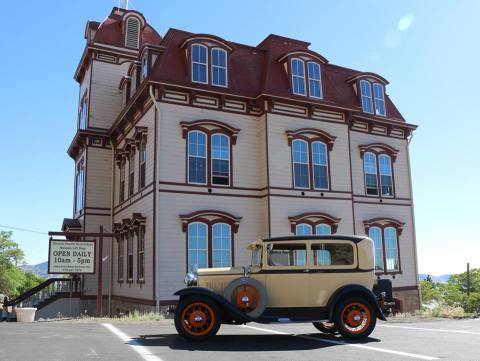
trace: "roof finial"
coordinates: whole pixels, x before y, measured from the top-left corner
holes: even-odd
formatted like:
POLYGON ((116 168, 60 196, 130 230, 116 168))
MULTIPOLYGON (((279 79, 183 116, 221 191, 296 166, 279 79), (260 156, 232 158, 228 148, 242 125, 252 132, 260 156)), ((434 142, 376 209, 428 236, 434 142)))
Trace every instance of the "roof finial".
POLYGON ((118 0, 118 8, 124 9, 128 10, 129 2, 129 0, 118 0))

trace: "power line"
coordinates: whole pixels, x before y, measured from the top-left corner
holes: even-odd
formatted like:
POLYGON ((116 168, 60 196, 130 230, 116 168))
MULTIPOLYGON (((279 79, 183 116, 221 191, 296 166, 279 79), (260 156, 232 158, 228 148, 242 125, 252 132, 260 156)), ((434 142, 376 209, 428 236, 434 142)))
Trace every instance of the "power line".
POLYGON ((6 228, 6 229, 19 231, 33 233, 37 234, 48 235, 48 233, 46 232, 42 232, 37 230, 33 230, 24 228, 17 227, 5 225, 0 224, 0 228, 6 228))

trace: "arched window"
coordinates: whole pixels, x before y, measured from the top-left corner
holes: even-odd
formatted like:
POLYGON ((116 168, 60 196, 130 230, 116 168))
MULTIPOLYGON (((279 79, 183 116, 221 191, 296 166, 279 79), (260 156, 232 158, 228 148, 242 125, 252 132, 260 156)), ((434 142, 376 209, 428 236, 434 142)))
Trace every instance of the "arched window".
POLYGON ((309 167, 308 144, 306 141, 296 139, 292 142, 293 150, 293 160, 294 182, 294 188, 309 188, 309 167))
POLYGON ((129 191, 128 193, 129 197, 133 195, 135 188, 135 151, 131 149, 129 160, 129 178, 128 182, 129 182, 128 186, 129 191))
POLYGON ((398 246, 397 233, 396 229, 392 227, 388 227, 384 229, 385 252, 386 262, 386 267, 387 271, 398 271, 399 267, 398 246))
POLYGON ((369 152, 364 153, 364 167, 365 179, 366 195, 379 195, 378 189, 377 172, 377 163, 376 154, 369 152))
POLYGON ((365 80, 360 80, 360 86, 361 98, 362 108, 364 112, 369 113, 373 113, 372 96, 371 84, 369 81, 365 80))
POLYGON ((212 254, 213 258, 212 263, 213 267, 230 267, 232 258, 231 255, 231 226, 225 223, 217 223, 212 225, 212 254))
POLYGON ((404 223, 391 219, 381 219, 377 218, 369 221, 363 221, 369 236, 374 241, 375 255, 375 273, 397 273, 401 271, 400 265, 399 236, 403 229, 404 223))
POLYGON ((211 178, 213 184, 222 185, 229 185, 230 183, 229 179, 230 171, 230 150, 229 137, 223 134, 213 134, 211 138, 212 145, 211 148, 211 163, 212 171, 211 178))
POLYGON ((195 270, 197 268, 208 268, 208 238, 207 225, 203 223, 196 222, 188 225, 188 270, 191 271, 195 270))
POLYGON ((311 61, 307 63, 308 69, 309 91, 309 96, 312 97, 318 98, 322 98, 321 77, 320 69, 320 65, 317 63, 311 61))
POLYGON ((232 168, 231 166, 232 148, 236 143, 237 135, 240 130, 222 122, 214 120, 197 120, 189 122, 184 121, 180 122, 183 132, 183 136, 187 141, 187 152, 188 156, 187 173, 187 182, 194 184, 226 186, 232 186, 232 168))
POLYGON ((385 116, 386 114, 385 110, 384 91, 383 85, 379 83, 373 83, 373 89, 375 108, 375 113, 376 115, 385 116))
POLYGON ((191 47, 191 52, 192 74, 192 81, 200 83, 208 83, 208 54, 207 47, 203 45, 199 44, 193 44, 191 47))
POLYGON ((379 163, 380 183, 381 191, 381 195, 388 197, 393 197, 393 183, 392 166, 391 157, 386 154, 380 154, 378 157, 379 163))
POLYGON ((374 241, 375 255, 375 271, 378 272, 384 272, 383 251, 382 233, 381 228, 377 227, 371 227, 369 230, 369 237, 374 241))
POLYGON ((227 87, 227 53, 225 50, 218 48, 213 48, 211 51, 211 63, 212 71, 211 69, 212 75, 212 85, 227 87))
POLYGON ((321 142, 316 141, 311 144, 312 150, 313 181, 313 185, 315 189, 329 189, 328 180, 328 167, 327 146, 321 142))
POLYGON ((137 49, 139 48, 140 28, 141 25, 139 20, 135 17, 132 16, 127 18, 125 32, 126 30, 125 39, 125 46, 128 47, 137 49))
POLYGON ((241 217, 236 217, 226 212, 207 210, 201 210, 189 214, 179 215, 183 225, 183 231, 187 233, 187 267, 190 271, 196 268, 209 267, 228 267, 234 265, 234 233, 237 233, 241 217))
POLYGON ((207 137, 205 133, 198 131, 190 131, 188 134, 188 182, 196 184, 206 184, 207 144, 207 137))
POLYGON ((320 235, 328 235, 332 234, 332 228, 331 226, 327 224, 322 223, 315 226, 315 234, 320 235))
POLYGON ((299 236, 306 235, 312 235, 312 226, 308 224, 304 224, 304 223, 302 224, 297 224, 296 226, 296 230, 295 234, 299 236))
POLYGON ((305 72, 304 61, 300 59, 296 58, 292 58, 291 61, 292 86, 293 93, 299 95, 306 95, 305 82, 305 72))

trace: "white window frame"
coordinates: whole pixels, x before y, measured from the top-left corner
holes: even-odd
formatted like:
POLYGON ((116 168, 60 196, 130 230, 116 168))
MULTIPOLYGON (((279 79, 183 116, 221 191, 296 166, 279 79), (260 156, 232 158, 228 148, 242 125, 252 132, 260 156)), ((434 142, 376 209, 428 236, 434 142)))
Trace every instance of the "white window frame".
MULTIPOLYGON (((380 236, 380 252, 382 260, 381 265, 381 270, 377 270, 376 268, 376 264, 374 264, 374 267, 375 273, 384 273, 385 271, 384 242, 383 228, 377 226, 373 226, 369 228, 369 236, 374 242, 375 240, 371 237, 370 232, 374 229, 378 229, 380 236)), ((376 256, 376 252, 379 248, 375 246, 375 241, 374 244, 374 253, 376 256)))
POLYGON ((378 173, 379 193, 382 197, 389 198, 394 198, 395 195, 394 188, 393 165, 391 156, 387 154, 383 153, 382 153, 377 156, 378 162, 378 173), (382 182, 382 175, 386 175, 390 176, 391 180, 392 195, 387 195, 383 193, 382 182), (382 174, 382 170, 380 158, 383 157, 388 158, 389 162, 390 172, 390 174, 382 174))
POLYGON ((148 74, 148 59, 146 54, 142 59, 142 66, 141 79, 143 80, 147 78, 148 74))
POLYGON ((310 189, 310 171, 309 150, 309 143, 306 141, 302 139, 294 139, 292 142, 292 166, 293 180, 294 188, 297 189, 310 189), (307 175, 308 185, 305 187, 297 186, 295 180, 296 179, 295 174, 295 164, 306 164, 307 166, 307 175), (307 156, 306 163, 295 162, 295 144, 296 142, 300 142, 305 143, 306 147, 306 154, 307 156))
MULTIPOLYGON (((212 133, 210 139, 210 181, 212 185, 218 186, 229 187, 231 183, 230 161, 231 157, 230 146, 230 137, 222 133, 212 133), (214 159, 221 160, 226 160, 224 159, 218 158, 214 158, 213 153, 213 138, 215 135, 219 135, 224 137, 227 138, 227 147, 228 155, 227 159, 228 163, 228 184, 225 185, 221 184, 217 184, 213 182, 213 161, 214 159)), ((208 154, 208 150, 207 148, 207 152, 208 154)))
POLYGON ((390 227, 385 227, 383 231, 384 233, 383 238, 384 242, 385 254, 385 272, 399 272, 400 270, 399 248, 398 233, 396 228, 394 227, 388 226, 390 227), (392 249, 387 247, 386 234, 386 233, 388 229, 392 229, 394 233, 395 237, 395 246, 394 250, 396 251, 396 258, 397 268, 395 269, 389 269, 387 259, 388 261, 388 251, 392 249))
MULTIPOLYGON (((365 195, 371 197, 378 197, 381 193, 381 191, 379 187, 379 181, 378 177, 379 171, 378 167, 377 156, 375 153, 371 152, 365 152, 363 156, 363 167, 364 177, 365 195), (375 162, 374 161, 376 171, 375 176, 376 182, 377 194, 368 194, 367 187, 367 174, 365 165, 366 159, 365 161, 367 154, 371 154, 374 158, 375 162)), ((370 174, 374 174, 372 173, 367 173, 370 174)))
POLYGON ((199 248, 195 248, 192 250, 199 251, 206 251, 206 266, 208 269, 209 265, 209 225, 203 222, 192 222, 188 224, 187 247, 187 269, 191 270, 189 269, 190 263, 190 249, 191 251, 189 244, 191 234, 190 229, 191 225, 199 224, 205 227, 206 231, 206 248, 204 249, 199 248))
POLYGON ((208 84, 209 80, 209 56, 208 47, 202 44, 196 43, 191 45, 191 81, 197 83, 204 84, 208 84), (193 65, 196 64, 205 65, 206 74, 205 78, 205 82, 197 80, 194 80, 193 74, 193 65), (198 61, 194 61, 193 56, 193 49, 196 45, 197 46, 205 49, 206 58, 205 63, 202 63, 198 61))
POLYGON ((384 91, 384 87, 382 84, 375 82, 372 86, 373 99, 375 112, 375 115, 382 116, 386 116, 386 108, 384 91), (383 105, 383 114, 378 112, 377 105, 377 101, 380 101, 383 105), (381 91, 381 98, 377 98, 376 95, 375 91, 375 87, 380 87, 381 91))
POLYGON ((329 229, 329 231, 328 235, 330 235, 332 234, 332 229, 331 225, 330 225, 326 223, 320 223, 315 225, 315 234, 318 235, 326 235, 328 234, 322 234, 318 233, 318 227, 323 226, 328 227, 329 229))
POLYGON ((227 88, 228 86, 228 56, 227 52, 223 49, 216 47, 215 47, 211 49, 210 59, 211 57, 211 84, 215 86, 223 87, 227 88), (225 70, 225 84, 216 84, 214 81, 213 74, 213 70, 214 68, 223 69, 225 70), (225 55, 225 66, 218 65, 214 65, 213 62, 214 57, 213 56, 213 52, 215 51, 219 51, 224 53, 225 55))
MULTIPOLYGON (((223 265, 219 267, 231 267, 232 265, 232 229, 231 225, 224 222, 218 222, 220 223, 215 223, 211 225, 211 243, 212 251, 211 249, 212 257, 212 268, 216 268, 215 265, 215 250, 220 251, 225 251, 227 250, 222 248, 218 249, 217 250, 214 246, 214 230, 215 226, 227 226, 229 230, 229 248, 228 250, 230 255, 229 260, 229 265, 225 266, 223 265)), ((207 247, 208 245, 208 238, 207 240, 207 247)), ((222 231, 222 235, 223 237, 223 233, 222 231)), ((207 252, 208 254, 208 249, 207 252)))
POLYGON ((310 232, 308 235, 313 235, 313 229, 311 225, 307 223, 300 223, 296 225, 295 230, 295 235, 306 235, 304 234, 299 234, 299 228, 301 227, 305 227, 309 228, 310 232))
POLYGON ((306 73, 305 64, 304 60, 303 60, 299 58, 292 58, 290 64, 291 71, 292 91, 295 95, 307 96, 306 77, 306 73), (294 73, 294 69, 293 65, 294 61, 298 61, 302 64, 303 72, 303 77, 299 75, 295 75, 294 73), (304 93, 300 93, 295 91, 295 85, 294 78, 298 78, 303 80, 303 85, 304 93))
POLYGON ((146 139, 142 139, 140 143, 139 156, 139 189, 143 189, 146 185, 146 173, 147 169, 146 165, 147 155, 147 144, 146 139), (144 184, 142 186, 142 168, 143 170, 143 182, 144 184), (141 167, 144 166, 143 168, 141 167))
POLYGON ((330 185, 329 182, 329 168, 328 149, 328 145, 323 142, 319 141, 315 141, 310 144, 311 148, 312 160, 312 163, 313 189, 318 190, 328 190, 330 185), (326 188, 315 187, 315 165, 326 166, 327 172, 327 184, 326 188), (325 156, 326 162, 325 164, 315 163, 314 162, 313 149, 313 145, 317 143, 322 144, 325 148, 325 156))
POLYGON ((192 130, 188 132, 186 142, 187 140, 187 183, 189 184, 193 184, 206 185, 208 182, 208 171, 207 167, 208 161, 208 136, 205 132, 198 130, 192 130), (191 181, 189 176, 190 174, 189 170, 190 168, 190 164, 189 160, 190 160, 189 134, 196 132, 203 134, 205 137, 205 157, 197 156, 193 156, 196 157, 201 158, 205 158, 205 167, 206 165, 205 174, 205 181, 204 183, 200 182, 195 182, 191 181))
POLYGON ((361 100, 361 104, 363 112, 371 114, 374 114, 375 110, 374 111, 373 97, 373 93, 372 95, 373 90, 371 86, 371 82, 363 79, 359 81, 361 100), (366 110, 364 106, 364 97, 366 100, 367 98, 370 105, 372 111, 371 112, 366 110), (370 92, 370 96, 364 94, 362 84, 367 84, 367 88, 368 88, 370 92))
POLYGON ((308 89, 309 95, 310 97, 319 99, 323 99, 323 94, 321 78, 321 69, 320 65, 316 62, 312 61, 308 61, 306 66, 308 79, 308 89), (317 82, 318 82, 319 92, 319 96, 316 96, 312 95, 312 89, 311 91, 310 81, 317 82), (318 73, 319 77, 318 79, 312 78, 310 74, 310 70, 309 65, 312 64, 317 67, 318 67, 318 73))

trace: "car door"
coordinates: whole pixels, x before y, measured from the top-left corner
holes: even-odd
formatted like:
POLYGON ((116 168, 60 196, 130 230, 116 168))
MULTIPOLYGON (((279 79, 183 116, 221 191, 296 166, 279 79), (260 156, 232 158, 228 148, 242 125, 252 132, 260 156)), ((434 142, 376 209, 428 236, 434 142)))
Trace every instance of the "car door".
POLYGON ((262 272, 266 274, 266 283, 268 298, 268 307, 307 307, 309 302, 308 291, 308 256, 305 242, 293 242, 284 241, 269 243, 266 248, 266 263, 262 272))
POLYGON ((357 266, 357 256, 356 247, 353 242, 345 240, 318 240, 312 242, 310 246, 310 257, 311 265, 308 284, 309 294, 309 302, 311 307, 322 307, 327 305, 329 299, 337 289, 347 284, 355 283, 355 273, 357 266))

